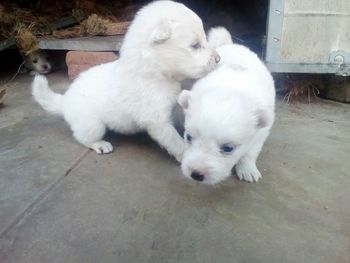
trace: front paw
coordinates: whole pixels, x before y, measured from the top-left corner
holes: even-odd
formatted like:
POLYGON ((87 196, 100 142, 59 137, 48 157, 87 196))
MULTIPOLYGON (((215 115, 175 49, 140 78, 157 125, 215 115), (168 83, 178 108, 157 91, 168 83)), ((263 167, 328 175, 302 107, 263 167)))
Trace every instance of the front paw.
POLYGON ((257 168, 255 163, 251 161, 243 160, 238 162, 235 168, 237 176, 240 180, 243 180, 251 183, 253 182, 257 182, 262 176, 258 169, 257 168))
POLYGON ((36 71, 32 70, 30 71, 29 72, 30 77, 31 76, 35 76, 36 75, 36 71))
POLYGON ((112 144, 106 141, 101 140, 101 141, 96 142, 91 144, 89 147, 94 150, 97 154, 107 154, 112 152, 113 151, 113 147, 112 144))

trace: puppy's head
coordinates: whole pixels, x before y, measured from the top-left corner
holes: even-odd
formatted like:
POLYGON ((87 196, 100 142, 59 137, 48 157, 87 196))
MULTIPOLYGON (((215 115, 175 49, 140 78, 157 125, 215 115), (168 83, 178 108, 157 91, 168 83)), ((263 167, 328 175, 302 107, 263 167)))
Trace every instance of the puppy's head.
POLYGON ((185 134, 186 146, 181 167, 185 176, 191 179, 207 184, 214 184, 219 182, 230 176, 233 167, 246 152, 255 134, 262 128, 266 127, 270 122, 268 119, 268 114, 259 108, 247 95, 237 92, 233 93, 228 88, 215 85, 201 88, 201 92, 197 92, 198 85, 203 85, 202 80, 196 84, 193 91, 188 91, 184 90, 180 95, 178 101, 183 108, 185 113, 185 134))
POLYGON ((130 27, 125 37, 121 52, 121 57, 139 55, 147 62, 148 66, 156 68, 162 74, 178 80, 190 78, 200 78, 215 68, 220 59, 218 54, 208 44, 201 19, 192 11, 182 4, 170 1, 157 1, 148 5, 140 10, 130 27))
POLYGON ((223 27, 213 27, 215 28, 211 28, 208 33, 208 41, 211 47, 215 48, 216 49, 222 46, 227 45, 233 44, 232 38, 231 35, 227 29, 223 27))
POLYGON ((38 50, 31 53, 27 56, 25 58, 26 66, 27 66, 31 69, 41 74, 46 74, 50 72, 51 70, 51 65, 50 58, 46 52, 39 50, 38 50))

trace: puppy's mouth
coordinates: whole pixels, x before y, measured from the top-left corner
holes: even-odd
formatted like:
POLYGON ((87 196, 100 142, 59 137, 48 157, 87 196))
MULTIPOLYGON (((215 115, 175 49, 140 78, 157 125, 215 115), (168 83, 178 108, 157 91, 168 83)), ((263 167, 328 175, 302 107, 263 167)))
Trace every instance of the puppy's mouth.
POLYGON ((182 167, 183 174, 189 179, 197 183, 208 185, 214 185, 219 183, 223 181, 228 177, 232 174, 231 173, 225 174, 214 173, 210 172, 204 173, 197 170, 193 170, 185 167, 182 167))
POLYGON ((194 177, 192 173, 190 176, 186 176, 193 181, 201 184, 210 185, 214 185, 219 183, 223 181, 226 177, 222 178, 217 178, 214 176, 208 175, 203 178, 199 177, 194 177))
POLYGON ((39 70, 38 73, 43 74, 48 74, 49 73, 51 69, 46 69, 44 70, 39 70))
POLYGON ((208 185, 214 185, 219 183, 223 181, 224 181, 225 178, 228 178, 226 177, 222 178, 218 179, 220 178, 215 178, 215 176, 213 177, 214 176, 209 176, 201 183, 208 185))
POLYGON ((204 77, 211 72, 217 68, 218 66, 215 62, 215 64, 211 62, 209 62, 205 68, 195 76, 195 79, 199 79, 204 77))
POLYGON ((207 65, 207 66, 204 72, 203 71, 203 76, 204 76, 211 72, 217 68, 218 68, 219 65, 215 60, 211 59, 207 65))

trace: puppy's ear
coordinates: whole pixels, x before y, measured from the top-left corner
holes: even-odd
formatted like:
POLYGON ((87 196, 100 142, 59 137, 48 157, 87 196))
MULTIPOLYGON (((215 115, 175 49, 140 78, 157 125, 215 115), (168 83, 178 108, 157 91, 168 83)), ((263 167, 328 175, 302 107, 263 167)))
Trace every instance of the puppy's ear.
POLYGON ((257 119, 257 128, 263 128, 267 127, 270 123, 271 119, 267 111, 259 109, 256 113, 257 119))
POLYGON ((186 90, 183 90, 180 94, 178 98, 178 104, 180 104, 180 105, 184 110, 188 109, 191 97, 190 91, 186 90))
POLYGON ((169 39, 170 39, 172 31, 172 22, 169 20, 163 20, 158 23, 152 32, 150 37, 151 43, 155 44, 159 44, 163 43, 169 39))

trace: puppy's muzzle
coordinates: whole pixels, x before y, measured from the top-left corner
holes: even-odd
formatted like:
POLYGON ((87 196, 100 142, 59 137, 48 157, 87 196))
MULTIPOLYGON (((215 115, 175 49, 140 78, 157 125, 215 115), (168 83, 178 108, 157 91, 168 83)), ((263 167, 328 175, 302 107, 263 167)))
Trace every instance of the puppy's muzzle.
POLYGON ((193 180, 201 182, 204 180, 204 175, 203 175, 198 172, 192 172, 191 177, 193 180))

